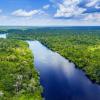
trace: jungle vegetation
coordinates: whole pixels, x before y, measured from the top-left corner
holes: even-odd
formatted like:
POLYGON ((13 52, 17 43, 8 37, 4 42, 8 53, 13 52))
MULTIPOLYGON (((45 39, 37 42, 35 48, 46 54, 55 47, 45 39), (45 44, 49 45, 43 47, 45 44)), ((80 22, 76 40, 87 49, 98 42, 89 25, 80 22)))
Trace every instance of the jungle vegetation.
POLYGON ((77 67, 81 69, 84 70, 86 75, 90 77, 89 78, 99 84, 100 84, 100 30, 82 30, 70 30, 62 29, 56 28, 58 29, 48 28, 39 28, 37 29, 19 30, 8 30, 8 38, 18 39, 27 40, 38 40, 40 41, 49 48, 56 52, 57 52, 63 56, 76 64, 76 68, 77 67))
POLYGON ((21 40, 4 39, 0 39, 0 100, 42 100, 42 95, 41 97, 42 89, 40 85, 39 79, 39 75, 35 69, 33 63, 33 57, 31 52, 28 47, 28 44, 25 42, 21 40))

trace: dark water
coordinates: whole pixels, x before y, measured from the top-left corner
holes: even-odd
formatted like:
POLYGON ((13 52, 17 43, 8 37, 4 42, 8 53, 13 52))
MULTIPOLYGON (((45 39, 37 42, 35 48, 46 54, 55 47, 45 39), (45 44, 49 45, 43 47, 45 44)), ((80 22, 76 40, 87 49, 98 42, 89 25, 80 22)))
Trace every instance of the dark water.
POLYGON ((55 52, 52 52, 52 51, 48 49, 39 42, 37 41, 28 41, 30 48, 32 51, 34 55, 34 60, 36 68, 39 72, 40 73, 41 83, 44 89, 44 93, 43 94, 45 98, 45 100, 100 100, 100 86, 92 83, 85 75, 81 70, 76 69, 74 64, 69 62, 69 61, 64 58, 55 52))

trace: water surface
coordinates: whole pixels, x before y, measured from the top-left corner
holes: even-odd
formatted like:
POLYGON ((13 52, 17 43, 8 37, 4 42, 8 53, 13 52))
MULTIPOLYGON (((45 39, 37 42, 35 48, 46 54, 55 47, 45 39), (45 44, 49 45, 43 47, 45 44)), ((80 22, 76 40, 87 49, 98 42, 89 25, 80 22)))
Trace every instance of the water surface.
POLYGON ((0 32, 0 38, 6 38, 6 34, 1 34, 0 32))
POLYGON ((100 86, 92 83, 85 75, 82 71, 75 68, 75 65, 64 58, 57 53, 52 51, 48 49, 39 42, 37 41, 28 41, 30 49, 31 49, 34 55, 34 61, 36 69, 39 71, 40 75, 41 83, 44 89, 43 96, 44 94, 45 100, 100 100, 100 86))

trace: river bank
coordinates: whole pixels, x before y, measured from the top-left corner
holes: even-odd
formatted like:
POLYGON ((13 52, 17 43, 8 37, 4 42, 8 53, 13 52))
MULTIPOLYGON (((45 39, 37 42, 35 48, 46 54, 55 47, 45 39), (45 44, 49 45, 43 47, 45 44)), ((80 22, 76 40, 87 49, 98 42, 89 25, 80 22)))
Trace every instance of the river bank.
POLYGON ((28 44, 25 42, 21 40, 7 39, 6 40, 6 35, 2 34, 0 38, 0 100, 41 100, 43 99, 41 95, 42 91, 42 88, 40 84, 40 77, 34 66, 33 60, 34 58, 31 52, 28 47, 28 44))

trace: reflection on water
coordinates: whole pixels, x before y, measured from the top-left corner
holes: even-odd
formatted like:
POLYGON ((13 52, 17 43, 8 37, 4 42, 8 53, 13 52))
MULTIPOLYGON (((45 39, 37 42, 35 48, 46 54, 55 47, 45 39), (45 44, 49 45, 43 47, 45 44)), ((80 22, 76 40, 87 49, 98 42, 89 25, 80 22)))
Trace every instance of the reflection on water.
POLYGON ((0 34, 0 38, 6 38, 6 34, 0 34))
POLYGON ((44 92, 43 94, 45 98, 45 100, 100 100, 100 86, 95 84, 91 84, 93 83, 87 78, 83 72, 75 68, 75 65, 64 58, 57 53, 53 52, 52 51, 48 49, 39 42, 37 41, 28 41, 30 49, 31 49, 34 55, 34 61, 36 68, 40 73, 41 83, 44 88, 44 92))

